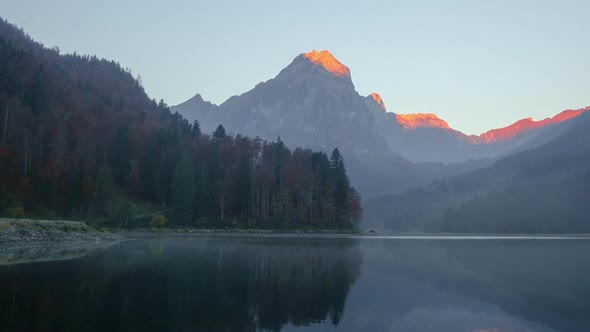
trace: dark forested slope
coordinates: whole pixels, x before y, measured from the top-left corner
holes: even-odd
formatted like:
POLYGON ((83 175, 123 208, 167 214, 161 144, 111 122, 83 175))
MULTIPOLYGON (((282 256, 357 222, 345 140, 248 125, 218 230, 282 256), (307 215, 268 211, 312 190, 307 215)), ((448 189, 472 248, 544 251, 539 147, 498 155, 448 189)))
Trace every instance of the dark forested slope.
POLYGON ((341 154, 335 149, 330 157, 323 153, 300 149, 291 152, 280 140, 270 143, 241 136, 231 137, 220 126, 211 137, 201 133, 198 123, 190 124, 178 114, 172 114, 163 100, 157 103, 146 95, 140 81, 115 62, 77 54, 60 55, 59 50, 46 48, 6 21, 0 20, 0 213, 6 216, 33 216, 89 220, 124 226, 137 225, 138 220, 146 222, 157 212, 165 215, 178 225, 205 225, 262 227, 295 226, 349 227, 360 219, 360 197, 350 185, 341 154))

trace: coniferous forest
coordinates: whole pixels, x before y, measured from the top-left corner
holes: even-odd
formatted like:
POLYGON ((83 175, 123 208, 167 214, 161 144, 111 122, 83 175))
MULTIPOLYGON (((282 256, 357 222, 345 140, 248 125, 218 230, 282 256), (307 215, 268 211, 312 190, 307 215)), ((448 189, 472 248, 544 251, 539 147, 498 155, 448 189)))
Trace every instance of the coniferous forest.
POLYGON ((303 149, 289 150, 279 138, 273 142, 226 133, 221 124, 214 133, 201 133, 198 122, 189 123, 178 114, 172 114, 164 101, 157 102, 146 95, 139 78, 117 63, 92 56, 72 54, 61 55, 58 48, 49 49, 34 41, 20 29, 2 20, 0 26, 0 209, 1 216, 83 220, 102 225, 129 227, 168 226, 273 228, 354 228, 361 218, 360 197, 350 184, 342 156, 337 148, 330 154, 303 149))

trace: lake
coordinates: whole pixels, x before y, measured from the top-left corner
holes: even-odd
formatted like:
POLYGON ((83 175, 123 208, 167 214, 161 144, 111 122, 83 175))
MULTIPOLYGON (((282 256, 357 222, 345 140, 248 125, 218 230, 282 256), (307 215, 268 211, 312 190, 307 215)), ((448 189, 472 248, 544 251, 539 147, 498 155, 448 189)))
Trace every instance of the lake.
POLYGON ((3 331, 296 331, 447 331, 451 332, 590 331, 590 240, 578 239, 426 238, 340 238, 201 236, 190 238, 175 237, 65 246, 50 244, 0 246, 0 318, 3 331))

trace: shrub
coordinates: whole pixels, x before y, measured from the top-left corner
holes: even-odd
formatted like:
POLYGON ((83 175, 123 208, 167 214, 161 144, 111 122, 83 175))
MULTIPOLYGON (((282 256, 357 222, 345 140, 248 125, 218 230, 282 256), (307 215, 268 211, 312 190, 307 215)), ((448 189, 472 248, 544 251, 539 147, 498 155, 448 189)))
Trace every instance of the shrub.
POLYGON ((210 222, 206 217, 201 217, 196 221, 196 225, 199 226, 204 227, 202 226, 207 226, 211 223, 210 222))
POLYGON ((165 226, 167 220, 165 216, 160 214, 153 216, 150 223, 151 227, 156 228, 160 228, 165 226))
POLYGON ((23 208, 19 206, 20 207, 15 207, 9 208, 4 211, 4 214, 8 215, 8 216, 16 219, 20 219, 25 216, 24 210, 23 208))

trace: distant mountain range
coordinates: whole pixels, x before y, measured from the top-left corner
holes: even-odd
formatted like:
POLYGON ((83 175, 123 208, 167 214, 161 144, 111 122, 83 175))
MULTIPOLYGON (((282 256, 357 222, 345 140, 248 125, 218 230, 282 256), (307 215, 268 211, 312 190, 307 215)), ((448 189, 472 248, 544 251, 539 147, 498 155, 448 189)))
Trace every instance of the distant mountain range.
POLYGON ((573 120, 557 125, 559 132, 555 137, 539 147, 520 152, 497 161, 491 166, 457 176, 439 180, 425 188, 398 195, 387 195, 367 202, 365 206, 365 227, 399 231, 498 233, 590 233, 590 206, 587 201, 590 194, 590 111, 573 120))
POLYGON ((199 120, 203 131, 211 132, 221 123, 229 132, 269 139, 280 137, 289 146, 301 146, 328 151, 336 147, 343 151, 353 182, 365 197, 374 197, 382 194, 397 193, 427 184, 434 179, 472 170, 481 166, 489 165, 490 160, 515 153, 525 148, 534 148, 546 142, 548 137, 556 136, 555 125, 580 115, 590 107, 578 110, 567 110, 552 118, 539 121, 524 119, 504 128, 491 130, 478 136, 465 134, 452 128, 435 114, 397 114, 388 112, 385 103, 377 92, 365 97, 360 95, 355 89, 349 68, 342 64, 329 52, 324 50, 300 54, 274 78, 259 84, 251 90, 239 96, 233 96, 219 106, 205 101, 199 93, 185 102, 171 108, 190 121, 199 120))

